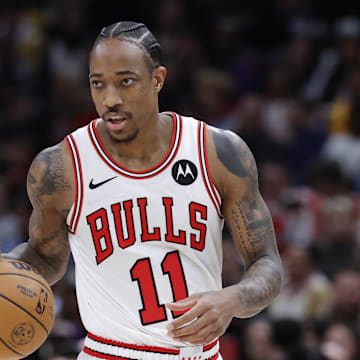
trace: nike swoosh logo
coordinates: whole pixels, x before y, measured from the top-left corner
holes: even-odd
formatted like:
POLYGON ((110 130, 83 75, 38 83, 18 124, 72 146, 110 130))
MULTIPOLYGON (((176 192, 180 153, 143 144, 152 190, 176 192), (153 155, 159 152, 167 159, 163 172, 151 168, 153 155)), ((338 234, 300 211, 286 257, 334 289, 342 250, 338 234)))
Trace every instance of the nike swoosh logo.
POLYGON ((89 188, 91 189, 95 189, 114 179, 118 177, 116 176, 113 177, 108 179, 107 179, 101 182, 95 184, 94 182, 93 184, 93 180, 92 178, 89 184, 89 188))

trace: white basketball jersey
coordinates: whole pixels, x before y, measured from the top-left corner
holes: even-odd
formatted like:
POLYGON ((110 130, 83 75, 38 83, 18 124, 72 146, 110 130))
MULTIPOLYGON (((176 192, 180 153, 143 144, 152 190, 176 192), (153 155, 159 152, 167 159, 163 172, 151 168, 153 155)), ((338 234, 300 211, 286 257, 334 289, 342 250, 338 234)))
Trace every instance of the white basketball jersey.
POLYGON ((166 324, 179 315, 164 307, 167 303, 177 301, 195 293, 221 289, 222 249, 222 234, 223 220, 220 210, 220 197, 209 176, 206 153, 206 124, 195 119, 172 114, 174 123, 172 142, 166 155, 160 163, 147 171, 133 171, 125 168, 112 159, 102 144, 96 127, 99 119, 67 136, 66 140, 73 157, 73 163, 76 176, 76 198, 68 217, 69 239, 76 266, 76 289, 81 318, 86 329, 97 336, 133 344, 168 346, 185 346, 167 337, 166 324))

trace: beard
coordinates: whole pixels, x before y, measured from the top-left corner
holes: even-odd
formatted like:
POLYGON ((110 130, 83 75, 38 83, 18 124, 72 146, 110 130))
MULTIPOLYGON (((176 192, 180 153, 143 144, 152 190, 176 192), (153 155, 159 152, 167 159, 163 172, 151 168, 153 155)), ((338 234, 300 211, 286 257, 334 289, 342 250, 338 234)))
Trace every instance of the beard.
POLYGON ((108 135, 110 139, 113 144, 127 143, 131 143, 138 135, 140 131, 140 129, 136 129, 133 134, 128 135, 126 138, 124 138, 120 139, 115 137, 107 130, 108 135))

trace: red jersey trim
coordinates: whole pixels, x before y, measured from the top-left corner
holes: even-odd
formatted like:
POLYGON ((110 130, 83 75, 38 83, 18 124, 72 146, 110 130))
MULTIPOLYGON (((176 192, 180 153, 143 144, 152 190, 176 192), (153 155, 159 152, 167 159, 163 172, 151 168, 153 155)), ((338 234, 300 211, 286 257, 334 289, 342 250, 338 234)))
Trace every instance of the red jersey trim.
MULTIPOLYGON (((181 350, 177 349, 167 348, 155 346, 146 346, 142 345, 130 344, 108 339, 98 336, 88 332, 87 336, 92 340, 101 344, 111 345, 112 346, 127 349, 149 353, 167 355, 179 355, 181 350)), ((93 349, 90 349, 89 346, 84 346, 84 351, 95 356, 100 356, 106 355, 108 359, 129 359, 111 354, 106 354, 93 349)), ((218 344, 219 340, 218 338, 212 342, 208 344, 203 346, 203 352, 208 351, 215 347, 218 344)), ((217 359, 216 355, 208 359, 217 359)))
POLYGON ((149 346, 138 345, 125 343, 112 340, 103 338, 95 335, 91 333, 88 333, 87 336, 91 339, 97 342, 105 344, 134 350, 150 352, 176 355, 180 353, 180 351, 176 349, 165 348, 161 347, 149 346))
POLYGON ((171 143, 166 155, 159 164, 148 170, 144 171, 135 171, 127 169, 118 163, 112 158, 103 145, 99 136, 96 126, 97 119, 92 121, 88 126, 88 130, 91 141, 96 151, 102 160, 114 171, 126 177, 136 179, 146 179, 157 175, 168 167, 177 154, 181 142, 182 130, 182 119, 180 115, 172 113, 173 119, 173 134, 171 143))
POLYGON ((83 347, 83 352, 87 354, 101 359, 114 360, 137 360, 139 359, 120 357, 122 356, 118 356, 107 354, 93 350, 87 347, 83 347))
POLYGON ((64 138, 69 148, 72 159, 73 168, 74 172, 75 180, 75 196, 72 216, 71 217, 70 224, 68 224, 68 229, 70 233, 75 234, 76 230, 79 220, 82 207, 83 199, 83 180, 81 163, 79 154, 77 146, 75 140, 71 134, 64 138))
MULTIPOLYGON (((84 347, 83 350, 86 353, 92 356, 97 357, 101 359, 112 360, 138 360, 138 359, 118 356, 114 355, 106 354, 101 352, 95 351, 87 347, 84 347)), ((210 358, 206 359, 206 358, 203 360, 215 360, 219 358, 219 353, 216 354, 210 358)), ((183 359, 180 360, 188 360, 183 358, 183 359)))
POLYGON ((206 351, 211 349, 212 348, 218 343, 219 339, 218 338, 212 342, 208 344, 203 346, 203 351, 206 351))
POLYGON ((205 122, 199 121, 198 130, 198 142, 199 158, 202 175, 206 189, 212 202, 214 205, 218 215, 223 220, 223 216, 221 212, 221 202, 217 194, 217 191, 214 185, 209 171, 208 164, 206 145, 206 127, 205 122))

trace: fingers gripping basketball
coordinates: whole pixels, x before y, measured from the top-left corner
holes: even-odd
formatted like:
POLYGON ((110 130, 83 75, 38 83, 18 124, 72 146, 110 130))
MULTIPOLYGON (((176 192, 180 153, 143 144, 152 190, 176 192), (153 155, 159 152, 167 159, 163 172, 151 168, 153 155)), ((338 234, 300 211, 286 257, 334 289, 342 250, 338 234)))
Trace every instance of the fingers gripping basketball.
POLYGON ((5 360, 20 359, 24 357, 38 349, 48 336, 53 326, 55 314, 54 298, 50 287, 44 278, 33 268, 29 265, 21 261, 9 259, 0 259, 0 360, 5 360))

